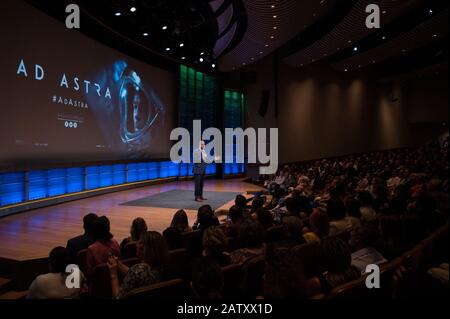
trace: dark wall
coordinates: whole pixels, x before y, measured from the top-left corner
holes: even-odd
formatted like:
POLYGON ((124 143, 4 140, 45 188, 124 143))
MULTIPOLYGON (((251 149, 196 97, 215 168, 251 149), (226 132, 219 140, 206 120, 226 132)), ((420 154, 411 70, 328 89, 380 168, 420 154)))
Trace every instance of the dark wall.
MULTIPOLYGON (((247 124, 251 127, 279 127, 279 154, 281 163, 298 161, 370 151, 396 148, 420 144, 441 133, 443 129, 434 124, 425 128, 421 125, 419 130, 412 119, 416 118, 418 113, 428 114, 429 110, 422 101, 413 97, 411 92, 418 94, 417 90, 402 82, 385 82, 355 73, 336 72, 324 65, 316 64, 302 68, 292 68, 281 63, 277 71, 274 70, 273 56, 246 68, 244 72, 256 72, 256 81, 248 83, 240 82, 246 95, 248 118, 247 124), (262 90, 271 90, 268 114, 263 118, 257 112, 261 102, 262 90), (276 71, 278 76, 278 116, 275 118, 275 88, 273 82, 276 71)), ((432 119, 440 119, 444 117, 443 107, 437 107, 432 119)), ((439 105, 448 105, 448 93, 439 98, 439 105)), ((434 97, 434 86, 430 85, 424 92, 429 96, 434 97)))

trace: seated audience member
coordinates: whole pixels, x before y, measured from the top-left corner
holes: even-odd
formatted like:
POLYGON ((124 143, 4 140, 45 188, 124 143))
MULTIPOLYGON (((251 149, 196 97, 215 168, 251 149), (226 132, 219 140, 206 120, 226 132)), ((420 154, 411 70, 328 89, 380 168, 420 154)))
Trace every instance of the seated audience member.
POLYGON ((207 228, 212 226, 216 226, 220 224, 218 220, 214 215, 214 211, 210 205, 203 205, 198 209, 196 222, 194 224, 193 230, 201 230, 202 232, 207 229, 207 228))
POLYGON ((51 250, 49 257, 50 267, 50 272, 46 274, 40 275, 32 282, 28 292, 28 299, 74 299, 79 298, 85 287, 83 273, 80 277, 81 282, 79 288, 68 288, 66 284, 66 280, 69 273, 66 273, 66 268, 69 263, 69 256, 65 247, 57 247, 51 250))
POLYGON ((136 243, 140 238, 143 233, 147 232, 147 226, 145 220, 139 217, 134 219, 131 226, 130 233, 131 236, 124 239, 123 240, 120 245, 122 255, 123 255, 124 249, 127 244, 132 243, 136 243))
POLYGON ((352 260, 352 265, 359 269, 362 274, 364 274, 366 269, 367 265, 372 264, 379 265, 388 261, 376 250, 377 241, 379 236, 377 229, 373 227, 366 226, 359 229, 360 235, 360 241, 355 252, 351 254, 352 260))
POLYGON ((328 216, 324 210, 320 209, 316 209, 311 215, 309 221, 310 226, 303 236, 307 243, 314 243, 312 242, 320 243, 322 239, 328 236, 330 231, 330 227, 329 220, 328 216))
POLYGON ((250 258, 262 255, 264 250, 263 239, 264 241, 264 229, 258 221, 251 219, 246 219, 240 226, 240 227, 237 239, 238 244, 241 248, 230 253, 230 258, 233 263, 243 263, 250 258))
POLYGON ((266 199, 267 198, 260 196, 258 196, 254 198, 251 205, 251 210, 250 212, 251 214, 256 212, 256 211, 264 206, 266 199))
POLYGON ((364 192, 360 192, 358 198, 360 202, 361 207, 360 205, 361 221, 363 223, 369 223, 373 221, 377 218, 377 214, 373 207, 373 198, 371 194, 367 191, 362 191, 364 192))
POLYGON ((183 210, 178 210, 174 215, 172 220, 171 223, 170 227, 178 229, 181 233, 187 232, 192 230, 189 224, 188 218, 186 212, 183 210))
POLYGON ((313 210, 310 200, 305 196, 299 196, 298 199, 298 201, 300 216, 303 220, 303 218, 308 218, 312 212, 313 210))
POLYGON ((87 249, 90 245, 94 243, 92 231, 92 226, 94 222, 98 217, 95 213, 90 213, 84 216, 83 221, 84 234, 73 238, 68 240, 66 247, 69 258, 69 263, 77 264, 77 256, 78 252, 84 249, 87 249))
POLYGON ((302 221, 298 218, 292 217, 284 219, 284 223, 286 231, 286 239, 279 242, 279 245, 285 247, 292 247, 306 243, 305 239, 304 239, 302 231, 303 231, 303 225, 302 221))
POLYGON ((351 224, 351 231, 349 243, 353 249, 355 247, 359 244, 360 239, 361 217, 360 209, 360 205, 359 201, 352 198, 345 200, 346 212, 346 218, 351 224))
POLYGON ((110 232, 110 224, 109 220, 106 216, 102 216, 95 221, 93 225, 93 235, 95 242, 88 247, 87 260, 87 267, 88 275, 90 276, 94 267, 100 264, 107 263, 109 256, 115 256, 120 257, 120 247, 116 240, 115 240, 110 232))
POLYGON ((203 245, 203 256, 208 257, 222 267, 227 265, 231 263, 229 255, 223 253, 226 251, 228 245, 226 236, 220 227, 210 227, 204 232, 202 241, 203 245))
POLYGON ((160 282, 164 279, 164 271, 168 258, 168 250, 166 242, 162 235, 154 231, 148 231, 142 236, 137 245, 137 255, 142 261, 129 268, 120 262, 117 257, 109 257, 108 264, 110 270, 112 291, 113 297, 120 299, 125 298, 132 290, 160 282), (119 284, 118 271, 125 275, 121 285, 119 284))
POLYGON ((319 286, 322 293, 327 294, 333 289, 338 286, 351 281, 360 277, 361 275, 360 271, 355 267, 351 265, 351 252, 347 244, 338 237, 328 237, 323 239, 320 245, 320 261, 326 271, 318 277, 315 278, 315 284, 319 286))
POLYGON ((237 237, 239 230, 241 224, 244 219, 242 209, 236 205, 233 205, 229 210, 228 217, 229 221, 226 232, 227 232, 227 236, 235 238, 237 237))
POLYGON ((274 226, 274 222, 273 217, 271 213, 268 209, 261 207, 263 208, 259 208, 256 212, 256 218, 265 230, 266 230, 271 227, 274 226))
POLYGON ((247 205, 248 201, 243 195, 240 194, 236 196, 235 201, 235 205, 241 209, 245 218, 247 218, 250 213, 251 207, 252 206, 247 205))
POLYGON ((191 286, 193 294, 196 299, 209 300, 216 300, 223 299, 223 277, 221 269, 219 265, 213 260, 208 257, 203 257, 196 260, 193 265, 192 278, 191 286))
POLYGON ((165 239, 167 243, 169 251, 170 250, 175 250, 185 248, 185 245, 182 233, 177 228, 171 227, 169 227, 163 231, 163 236, 165 239))
POLYGON ((320 289, 313 279, 308 279, 302 270, 303 264, 299 257, 292 249, 275 247, 275 245, 269 244, 266 251, 265 256, 266 263, 264 281, 264 298, 269 299, 304 299, 320 293, 320 289))
POLYGON ((413 247, 413 242, 405 236, 404 222, 404 218, 402 216, 390 215, 382 215, 379 219, 379 232, 380 236, 378 246, 377 244, 377 249, 386 259, 391 260, 399 256, 405 252, 413 247))
POLYGON ((333 198, 328 201, 327 206, 327 213, 329 217, 330 221, 330 236, 334 236, 343 232, 352 230, 352 225, 350 221, 346 217, 346 211, 344 203, 339 199, 333 198))

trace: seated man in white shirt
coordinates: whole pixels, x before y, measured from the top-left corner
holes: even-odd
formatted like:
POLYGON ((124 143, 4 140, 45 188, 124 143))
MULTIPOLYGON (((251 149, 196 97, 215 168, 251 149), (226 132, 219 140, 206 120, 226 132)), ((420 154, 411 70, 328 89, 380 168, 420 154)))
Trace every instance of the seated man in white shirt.
POLYGON ((81 293, 85 290, 84 277, 80 270, 78 288, 72 288, 71 285, 67 285, 66 280, 69 274, 65 272, 68 264, 69 257, 66 248, 62 247, 55 247, 50 253, 49 260, 50 258, 50 272, 46 274, 40 275, 33 281, 29 289, 28 295, 28 299, 73 299, 80 298, 81 293))

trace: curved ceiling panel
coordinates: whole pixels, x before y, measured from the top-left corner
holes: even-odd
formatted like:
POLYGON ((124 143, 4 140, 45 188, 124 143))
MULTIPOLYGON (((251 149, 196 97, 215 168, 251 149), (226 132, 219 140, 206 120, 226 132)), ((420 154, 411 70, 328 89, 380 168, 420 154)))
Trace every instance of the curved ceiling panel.
POLYGON ((240 43, 232 50, 219 59, 219 63, 221 71, 229 71, 254 62, 269 54, 290 40, 303 30, 308 26, 316 21, 330 10, 331 10, 338 0, 305 1, 291 0, 276 0, 272 1, 260 0, 244 0, 248 22, 248 26, 244 36, 240 43))
MULTIPOLYGON (((367 28, 365 22, 367 17, 366 8, 369 4, 373 3, 373 0, 360 0, 350 12, 332 31, 310 46, 282 60, 289 65, 298 67, 312 63, 332 55, 350 46, 378 30, 374 28, 372 29, 367 28)), ((382 14, 381 21, 382 25, 386 25, 402 14, 408 12, 424 2, 424 0, 411 0, 407 1, 399 0, 395 1, 391 0, 381 0, 376 2, 380 7, 382 14)))
POLYGON ((448 34, 448 23, 449 13, 448 9, 441 12, 432 18, 417 26, 413 29, 391 40, 386 43, 375 48, 361 53, 357 55, 339 62, 332 66, 336 69, 342 71, 349 70, 347 71, 357 70, 373 64, 382 62, 390 58, 407 53, 421 47, 426 46, 435 41, 445 38, 448 34))

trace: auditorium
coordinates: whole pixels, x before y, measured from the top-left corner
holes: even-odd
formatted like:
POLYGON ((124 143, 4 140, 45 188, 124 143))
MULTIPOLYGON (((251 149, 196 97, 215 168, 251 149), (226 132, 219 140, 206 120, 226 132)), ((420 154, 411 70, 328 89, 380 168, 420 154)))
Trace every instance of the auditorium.
POLYGON ((123 305, 133 299, 163 313, 218 317, 225 314, 268 316, 284 309, 286 300, 331 302, 432 299, 445 301, 448 297, 449 265, 448 229, 449 215, 449 95, 448 60, 449 2, 444 0, 61 0, 2 0, 0 71, 0 299, 6 303, 55 304, 66 298, 83 303, 104 302, 123 305))

